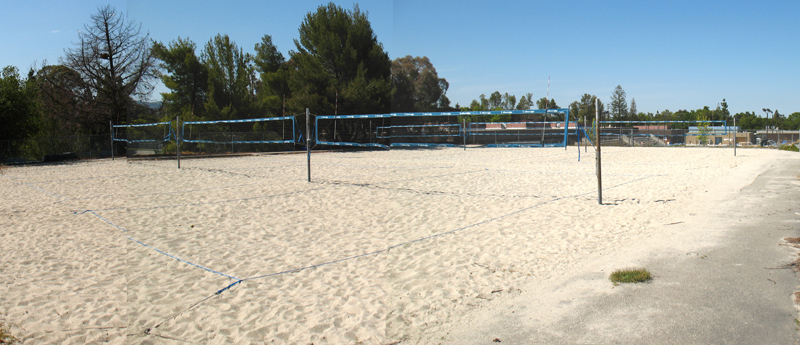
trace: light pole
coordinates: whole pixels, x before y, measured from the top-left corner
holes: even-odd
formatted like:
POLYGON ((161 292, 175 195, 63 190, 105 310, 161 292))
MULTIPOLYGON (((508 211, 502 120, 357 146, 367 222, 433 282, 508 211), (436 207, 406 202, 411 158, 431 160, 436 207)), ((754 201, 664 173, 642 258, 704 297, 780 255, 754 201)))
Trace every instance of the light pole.
POLYGON ((770 131, 769 118, 769 114, 773 112, 768 108, 762 108, 762 111, 764 111, 767 117, 767 125, 766 129, 767 137, 766 136, 767 143, 768 148, 769 146, 769 137, 770 131))

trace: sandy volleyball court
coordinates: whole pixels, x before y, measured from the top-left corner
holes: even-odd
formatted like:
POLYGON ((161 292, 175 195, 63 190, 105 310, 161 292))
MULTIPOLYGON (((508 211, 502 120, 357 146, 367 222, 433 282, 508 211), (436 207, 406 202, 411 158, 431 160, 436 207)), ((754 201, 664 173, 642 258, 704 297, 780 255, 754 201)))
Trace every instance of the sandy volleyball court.
POLYGON ((101 160, 62 164, 12 167, 0 177, 0 245, 2 249, 0 317, 23 343, 229 343, 376 344, 441 340, 465 318, 500 300, 566 281, 578 268, 596 265, 625 267, 637 263, 635 254, 657 245, 713 243, 714 237, 669 235, 664 224, 702 204, 715 202, 714 187, 736 188, 753 180, 770 162, 796 153, 754 149, 742 150, 694 148, 603 148, 604 205, 598 205, 594 152, 573 147, 536 149, 486 148, 313 153, 311 183, 306 182, 306 155, 292 154, 182 160, 180 171, 171 160, 101 160))

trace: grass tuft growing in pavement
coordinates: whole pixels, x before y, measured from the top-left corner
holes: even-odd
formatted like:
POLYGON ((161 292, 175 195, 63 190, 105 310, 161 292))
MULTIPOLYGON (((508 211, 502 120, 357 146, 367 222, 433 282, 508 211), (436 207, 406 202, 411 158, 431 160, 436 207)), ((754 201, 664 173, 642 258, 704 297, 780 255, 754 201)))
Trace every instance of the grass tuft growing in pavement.
POLYGON ((648 281, 652 279, 651 273, 644 268, 629 268, 615 271, 611 274, 610 279, 613 283, 617 284, 622 283, 635 283, 644 282, 648 281))

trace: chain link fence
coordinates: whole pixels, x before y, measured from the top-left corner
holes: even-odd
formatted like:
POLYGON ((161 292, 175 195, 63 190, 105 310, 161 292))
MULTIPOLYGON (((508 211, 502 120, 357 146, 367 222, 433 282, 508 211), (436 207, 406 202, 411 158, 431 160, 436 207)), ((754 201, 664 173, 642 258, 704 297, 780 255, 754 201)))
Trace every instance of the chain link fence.
MULTIPOLYGON (((23 139, 25 140, 0 140, 0 163, 11 164, 54 161, 72 159, 83 159, 111 157, 111 148, 110 135, 89 135, 23 139)), ((118 145, 116 152, 124 154, 124 145, 118 145)))

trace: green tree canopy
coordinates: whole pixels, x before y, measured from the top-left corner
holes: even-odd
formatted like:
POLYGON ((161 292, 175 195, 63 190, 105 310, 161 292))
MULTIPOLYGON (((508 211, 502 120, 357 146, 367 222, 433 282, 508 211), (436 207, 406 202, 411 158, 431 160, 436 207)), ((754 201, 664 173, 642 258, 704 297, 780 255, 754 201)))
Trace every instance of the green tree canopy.
POLYGON ((544 97, 538 100, 537 100, 536 104, 538 109, 559 109, 559 107, 553 98, 548 100, 544 97))
POLYGON ((197 45, 189 39, 179 39, 171 42, 166 46, 159 42, 154 43, 153 50, 154 56, 161 61, 159 65, 160 69, 168 73, 160 73, 160 77, 164 85, 172 91, 168 93, 162 93, 164 109, 171 115, 182 115, 187 120, 192 120, 195 116, 202 117, 204 113, 203 105, 206 101, 208 86, 208 70, 196 55, 197 45))
POLYGON ((595 102, 596 100, 599 106, 599 111, 602 115, 605 111, 604 104, 598 100, 597 96, 588 94, 584 94, 579 101, 572 102, 569 107, 571 118, 581 121, 585 120, 587 124, 592 123, 595 118, 596 110, 595 102))
MULTIPOLYGON (((16 67, 12 66, 7 66, 2 69, 0 76, 0 124, 0 140, 12 140, 25 139, 33 135, 38 130, 38 118, 37 95, 36 87, 30 79, 26 80, 21 78, 16 67)), ((11 151, 0 152, 0 157, 4 158, 14 151, 19 142, 11 142, 11 151)))
POLYGON ((59 136, 66 132, 72 134, 91 134, 92 127, 103 121, 107 121, 105 117, 91 110, 91 103, 86 101, 93 90, 85 83, 78 72, 64 65, 44 65, 36 74, 38 90, 38 96, 41 113, 42 136, 59 136))
POLYGON ((291 98, 291 91, 288 80, 290 71, 283 54, 279 52, 277 47, 272 42, 272 38, 268 35, 264 35, 261 42, 255 44, 255 53, 254 62, 257 70, 260 74, 260 85, 257 85, 257 96, 258 106, 266 116, 275 116, 283 114, 283 100, 287 97, 291 98))
POLYGON ((522 96, 517 104, 515 109, 518 110, 527 110, 531 108, 534 104, 532 100, 532 93, 526 93, 528 94, 522 96))
POLYGON ((625 91, 624 91, 619 84, 615 89, 611 96, 610 109, 610 114, 613 120, 617 120, 619 121, 626 120, 628 111, 625 91))
POLYGON ((205 104, 206 117, 216 119, 235 119, 256 117, 252 112, 251 106, 254 95, 254 85, 253 70, 251 66, 252 55, 243 52, 227 35, 217 35, 206 44, 202 54, 202 60, 208 71, 208 83, 207 100, 205 104))
POLYGON ((364 113, 386 113, 390 111, 392 86, 391 81, 391 61, 373 31, 367 17, 356 5, 352 11, 345 10, 331 2, 327 5, 319 7, 316 12, 307 14, 299 29, 300 38, 294 41, 298 52, 290 53, 294 71, 290 77, 290 86, 292 90, 293 106, 298 110, 309 106, 314 112, 331 113, 338 90, 340 112, 353 114, 364 113))
POLYGON ((450 100, 445 96, 450 84, 443 78, 439 78, 435 68, 427 57, 413 57, 409 55, 404 57, 393 60, 391 73, 394 90, 392 105, 392 112, 412 112, 435 111, 449 108, 450 100))
POLYGON ((784 125, 786 130, 800 130, 800 112, 794 112, 788 116, 784 125))
POLYGON ((253 59, 257 70, 261 73, 269 73, 278 71, 285 61, 285 59, 283 55, 273 43, 271 35, 263 35, 261 43, 256 43, 254 48, 256 53, 253 59))

